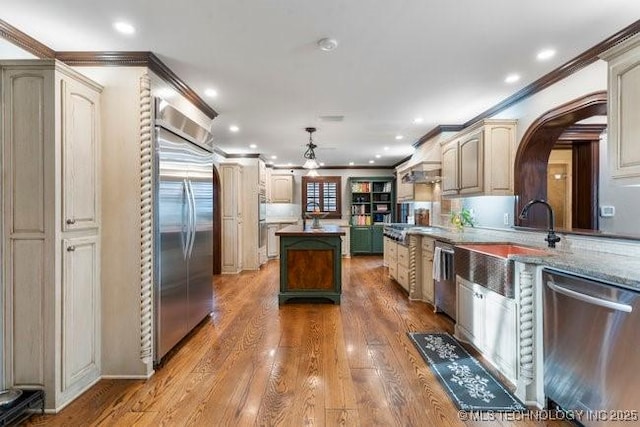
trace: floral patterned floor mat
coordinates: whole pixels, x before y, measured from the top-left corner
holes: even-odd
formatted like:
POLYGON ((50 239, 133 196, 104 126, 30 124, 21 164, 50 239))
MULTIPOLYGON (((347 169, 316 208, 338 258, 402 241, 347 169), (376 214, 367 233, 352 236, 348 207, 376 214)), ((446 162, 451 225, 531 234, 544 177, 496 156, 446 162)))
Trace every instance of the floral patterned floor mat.
POLYGON ((446 333, 407 333, 423 357, 460 410, 471 411, 493 411, 518 412, 526 410, 525 406, 456 341, 452 336, 446 333))

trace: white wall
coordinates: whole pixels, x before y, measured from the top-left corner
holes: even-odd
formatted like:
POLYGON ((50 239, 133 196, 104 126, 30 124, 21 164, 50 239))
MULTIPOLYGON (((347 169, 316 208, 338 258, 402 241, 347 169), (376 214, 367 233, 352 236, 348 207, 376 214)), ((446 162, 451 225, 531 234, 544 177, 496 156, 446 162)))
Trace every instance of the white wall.
POLYGON ((599 227, 601 231, 611 233, 640 236, 640 222, 638 219, 638 212, 640 212, 640 186, 622 186, 618 180, 611 179, 609 171, 608 152, 608 145, 606 135, 602 135, 600 142, 600 164, 599 187, 599 206, 615 206, 615 217, 599 217, 599 227))

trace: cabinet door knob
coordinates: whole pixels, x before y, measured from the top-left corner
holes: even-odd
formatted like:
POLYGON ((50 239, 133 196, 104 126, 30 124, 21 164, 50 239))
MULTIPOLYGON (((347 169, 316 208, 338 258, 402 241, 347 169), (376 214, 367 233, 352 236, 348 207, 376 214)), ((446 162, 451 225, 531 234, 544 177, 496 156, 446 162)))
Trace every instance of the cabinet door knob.
POLYGON ((76 220, 75 222, 75 219, 67 219, 66 222, 66 224, 70 225, 75 224, 76 220))
POLYGON ((74 246, 68 246, 67 249, 68 252, 72 252, 76 250, 76 247, 74 246))

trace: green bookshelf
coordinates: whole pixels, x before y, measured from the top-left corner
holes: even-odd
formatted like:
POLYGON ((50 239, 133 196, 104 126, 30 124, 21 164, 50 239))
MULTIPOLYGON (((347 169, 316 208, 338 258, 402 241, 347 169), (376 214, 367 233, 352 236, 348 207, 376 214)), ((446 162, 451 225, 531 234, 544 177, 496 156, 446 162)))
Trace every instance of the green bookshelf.
POLYGON ((393 177, 353 177, 349 179, 350 197, 350 219, 351 231, 350 236, 351 248, 351 254, 370 254, 383 252, 383 224, 393 222, 395 205, 395 187, 393 177))

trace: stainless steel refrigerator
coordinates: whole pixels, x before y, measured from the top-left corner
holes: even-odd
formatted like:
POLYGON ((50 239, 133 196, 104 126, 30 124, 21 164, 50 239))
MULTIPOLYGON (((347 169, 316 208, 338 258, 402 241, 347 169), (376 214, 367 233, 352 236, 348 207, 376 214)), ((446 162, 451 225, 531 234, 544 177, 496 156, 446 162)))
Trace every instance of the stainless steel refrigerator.
POLYGON ((154 250, 155 282, 154 292, 155 314, 155 346, 154 359, 157 363, 200 322, 212 311, 213 297, 212 277, 213 262, 213 155, 209 149, 211 138, 209 133, 163 101, 157 100, 155 116, 154 221, 155 229, 154 250))

